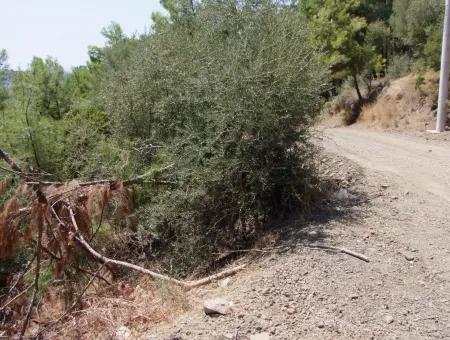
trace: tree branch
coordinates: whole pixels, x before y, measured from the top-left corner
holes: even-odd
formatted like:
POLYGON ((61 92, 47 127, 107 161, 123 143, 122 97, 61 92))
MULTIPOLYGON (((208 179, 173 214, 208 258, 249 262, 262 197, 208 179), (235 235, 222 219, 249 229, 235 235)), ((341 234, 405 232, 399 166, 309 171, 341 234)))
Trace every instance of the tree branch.
POLYGON ((75 238, 80 245, 96 259, 100 262, 106 264, 110 264, 124 267, 132 269, 146 274, 156 279, 158 279, 171 282, 177 285, 184 286, 184 284, 181 280, 174 279, 168 276, 157 273, 144 268, 124 261, 114 260, 102 255, 93 249, 85 240, 83 236, 80 232, 76 221, 74 213, 71 207, 69 207, 69 211, 72 223, 74 227, 75 231, 75 238))
POLYGON ((0 158, 2 158, 12 169, 12 170, 22 174, 23 172, 21 168, 18 165, 4 150, 0 149, 0 158))
POLYGON ((225 277, 233 275, 244 268, 247 265, 241 265, 201 279, 192 281, 183 281, 172 278, 168 276, 151 271, 147 269, 124 261, 114 260, 100 254, 91 247, 85 240, 78 228, 78 227, 73 210, 70 206, 69 209, 70 217, 75 230, 75 238, 80 245, 82 247, 96 259, 100 262, 106 264, 110 264, 132 269, 150 276, 152 278, 170 282, 179 286, 189 289, 195 288, 225 277))

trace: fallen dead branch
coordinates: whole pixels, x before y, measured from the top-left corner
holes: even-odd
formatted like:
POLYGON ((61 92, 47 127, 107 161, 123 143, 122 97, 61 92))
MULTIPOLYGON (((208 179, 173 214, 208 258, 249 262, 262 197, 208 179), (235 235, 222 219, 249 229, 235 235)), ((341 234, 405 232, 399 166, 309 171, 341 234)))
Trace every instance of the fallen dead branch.
POLYGON ((346 254, 354 257, 366 262, 370 262, 369 258, 362 254, 349 250, 345 248, 341 248, 332 246, 320 245, 304 245, 306 246, 313 249, 322 249, 329 250, 346 254))
POLYGON ((241 265, 201 279, 192 281, 183 281, 175 279, 166 275, 161 274, 136 265, 123 261, 111 259, 102 255, 92 248, 85 240, 79 230, 73 210, 70 206, 69 210, 72 223, 75 229, 75 238, 80 245, 90 254, 101 263, 119 266, 127 268, 146 274, 153 278, 169 282, 185 288, 190 289, 205 285, 225 277, 233 275, 244 268, 246 265, 241 265))
POLYGON ((198 280, 192 281, 188 281, 183 283, 184 287, 191 289, 204 285, 208 284, 215 281, 235 274, 240 271, 246 267, 246 263, 242 265, 238 266, 218 273, 198 280))
MULTIPOLYGON (((247 249, 237 250, 229 250, 224 253, 214 253, 217 255, 221 255, 219 259, 225 258, 232 254, 237 253, 248 253, 252 252, 263 253, 271 253, 282 250, 287 250, 293 248, 288 246, 280 246, 278 247, 270 247, 258 249, 258 248, 247 249)), ((329 250, 346 254, 354 257, 366 262, 371 262, 365 255, 349 250, 345 248, 341 248, 332 246, 322 245, 316 245, 304 244, 306 247, 314 249, 320 249, 329 250)))
POLYGON ((277 247, 272 247, 258 248, 244 249, 232 250, 228 250, 223 253, 213 253, 216 255, 223 255, 224 257, 230 255, 228 254, 237 253, 248 253, 252 252, 263 253, 272 253, 277 251, 289 249, 289 247, 285 246, 281 246, 277 247))
POLYGON ((73 209, 69 206, 70 217, 73 225, 75 229, 75 238, 80 245, 90 254, 97 260, 102 263, 114 265, 124 267, 138 271, 148 275, 156 279, 158 279, 171 282, 175 284, 183 286, 183 282, 179 280, 174 279, 168 276, 157 273, 144 268, 124 261, 114 260, 102 255, 92 248, 85 240, 82 234, 80 233, 73 209))

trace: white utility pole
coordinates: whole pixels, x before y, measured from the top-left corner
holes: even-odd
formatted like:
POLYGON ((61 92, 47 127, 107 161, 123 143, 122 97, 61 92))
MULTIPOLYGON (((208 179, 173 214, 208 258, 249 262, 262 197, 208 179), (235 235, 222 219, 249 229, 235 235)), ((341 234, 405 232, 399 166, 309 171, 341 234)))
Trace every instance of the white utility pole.
POLYGON ((447 118, 447 107, 448 87, 449 77, 450 55, 450 20, 449 16, 450 6, 450 0, 445 0, 445 14, 443 34, 442 49, 441 61, 440 80, 438 106, 436 128, 436 132, 444 132, 447 118))

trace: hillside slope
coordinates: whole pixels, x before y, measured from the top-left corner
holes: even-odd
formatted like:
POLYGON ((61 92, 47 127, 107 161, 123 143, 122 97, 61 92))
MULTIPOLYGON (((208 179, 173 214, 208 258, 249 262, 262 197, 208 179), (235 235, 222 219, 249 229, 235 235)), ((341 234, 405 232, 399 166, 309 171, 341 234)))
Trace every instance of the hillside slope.
POLYGON ((363 109, 359 121, 367 127, 377 127, 395 129, 412 129, 421 131, 434 128, 437 98, 438 75, 430 72, 424 77, 419 79, 417 76, 409 75, 392 81, 383 90, 374 103, 366 105, 363 109))
POLYGON ((344 87, 340 94, 327 103, 324 107, 319 124, 323 127, 339 127, 355 123, 353 118, 357 116, 356 124, 364 127, 393 130, 416 131, 424 131, 435 128, 439 77, 438 73, 430 71, 423 75, 415 75, 411 74, 394 80, 380 79, 373 83, 371 91, 365 90, 366 102, 361 108, 358 104, 358 100, 353 87, 344 87), (361 111, 358 117, 358 110, 361 111))

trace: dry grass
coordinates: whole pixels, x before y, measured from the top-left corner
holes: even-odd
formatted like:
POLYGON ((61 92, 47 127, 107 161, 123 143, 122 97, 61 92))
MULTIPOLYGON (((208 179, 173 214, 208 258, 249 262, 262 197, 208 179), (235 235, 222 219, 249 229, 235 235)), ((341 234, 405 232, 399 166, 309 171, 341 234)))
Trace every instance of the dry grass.
MULTIPOLYGON (((65 321, 60 323, 45 335, 45 339, 110 339, 115 338, 119 329, 125 326, 132 333, 140 333, 155 324, 164 321, 168 321, 189 308, 185 293, 179 288, 165 283, 155 282, 147 278, 143 277, 134 282, 122 281, 111 286, 100 285, 92 288, 86 293, 83 299, 83 308, 70 314, 65 321)), ((60 297, 53 302, 54 308, 41 311, 48 317, 50 313, 54 314, 53 319, 57 319, 64 307, 60 297)), ((45 303, 45 305, 51 306, 53 304, 45 303)))
POLYGON ((375 103, 365 106, 363 109, 361 120, 363 124, 369 127, 378 127, 387 128, 398 127, 398 121, 396 120, 398 112, 401 110, 398 106, 397 103, 389 101, 388 99, 382 98, 375 103))

